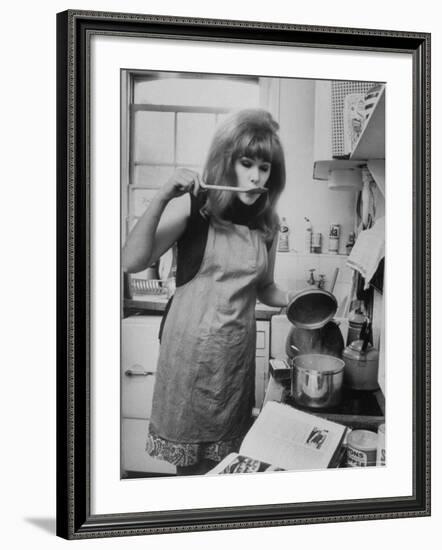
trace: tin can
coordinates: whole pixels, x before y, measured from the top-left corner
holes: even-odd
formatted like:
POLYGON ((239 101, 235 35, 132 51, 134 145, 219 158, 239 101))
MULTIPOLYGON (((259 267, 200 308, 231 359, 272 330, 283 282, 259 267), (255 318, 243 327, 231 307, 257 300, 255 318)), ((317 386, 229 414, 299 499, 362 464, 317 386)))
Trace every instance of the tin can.
POLYGON ((354 430, 349 435, 347 441, 347 458, 346 463, 347 467, 361 467, 376 466, 376 461, 377 451, 378 435, 374 432, 367 430, 354 430))
POLYGON ((329 233, 329 237, 339 238, 340 236, 340 224, 331 224, 330 227, 329 233))
POLYGON ((329 253, 334 254, 338 254, 339 249, 340 229, 340 225, 338 224, 332 224, 330 225, 329 234, 329 243, 328 247, 329 253))
POLYGON ((385 466, 386 462, 385 439, 385 424, 381 424, 378 429, 378 439, 376 459, 376 466, 385 466))

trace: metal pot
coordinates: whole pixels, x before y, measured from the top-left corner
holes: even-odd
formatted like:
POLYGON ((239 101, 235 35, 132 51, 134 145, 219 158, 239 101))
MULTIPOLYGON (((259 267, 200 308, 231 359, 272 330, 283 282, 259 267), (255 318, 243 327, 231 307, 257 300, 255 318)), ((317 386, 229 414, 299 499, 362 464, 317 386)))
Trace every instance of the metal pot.
POLYGON ((288 305, 286 313, 289 320, 296 328, 311 330, 319 329, 325 326, 328 322, 332 320, 336 313, 338 305, 335 296, 329 292, 322 289, 314 288, 309 288, 298 292, 288 305))
POLYGON ((291 394, 296 403, 304 407, 316 409, 322 409, 331 408, 336 406, 341 402, 344 370, 344 361, 336 357, 319 354, 307 354, 305 355, 298 355, 291 360, 292 371, 291 386, 291 394))

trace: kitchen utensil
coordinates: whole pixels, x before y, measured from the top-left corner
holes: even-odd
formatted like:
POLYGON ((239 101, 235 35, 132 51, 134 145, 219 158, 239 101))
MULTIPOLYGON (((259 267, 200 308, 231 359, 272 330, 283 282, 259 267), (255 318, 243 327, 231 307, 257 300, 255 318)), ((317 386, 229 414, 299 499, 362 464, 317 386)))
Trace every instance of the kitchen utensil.
POLYGON ((344 384, 351 389, 360 390, 374 390, 378 389, 378 373, 379 353, 372 345, 367 342, 365 352, 364 349, 364 340, 356 340, 344 349, 342 356, 345 363, 344 376, 344 384))
POLYGON ((334 407, 340 403, 342 395, 342 386, 343 380, 344 362, 339 358, 327 355, 315 354, 306 354, 297 356, 291 360, 292 371, 291 394, 296 403, 304 407, 315 409, 325 409, 334 407))
POLYGON ((325 290, 316 288, 309 288, 298 293, 288 304, 286 313, 290 322, 297 327, 311 330, 320 328, 326 325, 334 316, 337 310, 337 301, 333 294, 325 290))
POLYGON ((206 182, 201 182, 201 188, 206 190, 210 190, 227 191, 241 193, 258 194, 260 195, 265 193, 269 190, 264 187, 257 187, 245 188, 229 186, 215 185, 211 185, 204 183, 206 182))
POLYGON ((336 267, 333 274, 331 283, 329 291, 331 293, 333 293, 337 278, 338 277, 339 269, 340 268, 336 267))

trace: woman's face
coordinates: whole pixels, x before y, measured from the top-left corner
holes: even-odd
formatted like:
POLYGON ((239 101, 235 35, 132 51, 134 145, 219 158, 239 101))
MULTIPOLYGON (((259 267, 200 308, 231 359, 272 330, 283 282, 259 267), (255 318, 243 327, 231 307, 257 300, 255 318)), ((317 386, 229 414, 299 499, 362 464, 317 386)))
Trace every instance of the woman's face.
MULTIPOLYGON (((247 188, 264 187, 269 178, 271 169, 271 163, 257 158, 251 158, 243 156, 234 161, 234 169, 237 180, 237 186, 241 188, 247 188)), ((260 196, 259 194, 247 193, 238 193, 238 197, 241 202, 247 205, 251 205, 255 203, 260 196)))

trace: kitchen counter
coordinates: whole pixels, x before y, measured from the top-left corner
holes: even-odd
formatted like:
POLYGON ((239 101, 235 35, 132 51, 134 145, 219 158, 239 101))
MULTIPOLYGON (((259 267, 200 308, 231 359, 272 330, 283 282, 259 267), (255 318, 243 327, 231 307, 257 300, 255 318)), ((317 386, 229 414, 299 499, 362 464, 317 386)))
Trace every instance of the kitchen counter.
MULTIPOLYGON (((139 300, 135 299, 124 299, 124 317, 127 317, 131 315, 138 314, 163 315, 168 300, 162 296, 155 296, 153 295, 146 299, 139 300)), ((257 303, 255 311, 256 311, 256 320, 270 320, 272 316, 281 313, 281 308, 270 307, 261 303, 257 303)))

